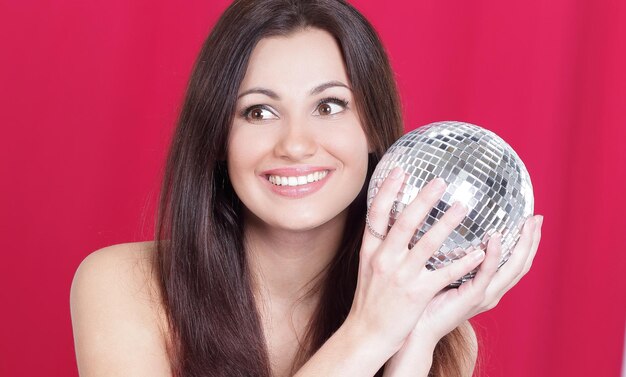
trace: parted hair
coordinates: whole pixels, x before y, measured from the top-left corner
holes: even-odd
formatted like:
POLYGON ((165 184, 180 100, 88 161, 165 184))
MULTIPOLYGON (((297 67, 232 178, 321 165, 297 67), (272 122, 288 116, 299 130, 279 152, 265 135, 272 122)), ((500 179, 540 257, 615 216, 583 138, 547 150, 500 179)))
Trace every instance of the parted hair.
MULTIPOLYGON (((372 26, 353 6, 341 0, 237 0, 227 8, 206 39, 194 64, 165 165, 155 229, 156 248, 155 263, 161 296, 169 327, 168 352, 174 377, 219 376, 272 376, 263 331, 251 288, 251 273, 246 262, 243 238, 242 205, 229 181, 225 160, 228 138, 234 114, 238 90, 245 74, 252 50, 262 38, 287 35, 309 28, 323 29, 333 35, 340 48, 363 128, 373 151, 369 156, 367 177, 359 194, 349 206, 347 223, 338 251, 313 288, 320 298, 292 366, 294 372, 341 326, 351 307, 356 287, 361 241, 364 229, 367 184, 375 166, 386 150, 403 132, 401 108, 394 76, 380 39, 372 26)), ((431 376, 461 376, 462 364, 467 358, 469 344, 462 330, 456 329, 439 342, 434 355, 431 376)))

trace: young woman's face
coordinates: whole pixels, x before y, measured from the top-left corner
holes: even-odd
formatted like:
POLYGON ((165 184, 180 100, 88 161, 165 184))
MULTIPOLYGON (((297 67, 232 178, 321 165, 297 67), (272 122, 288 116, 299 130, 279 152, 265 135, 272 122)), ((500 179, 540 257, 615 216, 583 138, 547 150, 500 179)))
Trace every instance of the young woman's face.
POLYGON ((317 29, 309 29, 283 37, 263 38, 253 50, 244 79, 239 90, 235 116, 228 144, 227 166, 230 179, 237 194, 247 210, 245 214, 272 227, 294 230, 308 230, 324 224, 345 210, 356 197, 364 183, 367 170, 368 143, 359 118, 339 47, 330 33, 317 29))

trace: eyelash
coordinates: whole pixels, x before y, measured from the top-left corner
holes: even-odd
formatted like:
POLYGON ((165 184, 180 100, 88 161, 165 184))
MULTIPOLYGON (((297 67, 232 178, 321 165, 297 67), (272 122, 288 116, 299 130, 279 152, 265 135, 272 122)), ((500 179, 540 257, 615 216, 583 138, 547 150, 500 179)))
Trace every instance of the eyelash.
MULTIPOLYGON (((321 104, 328 103, 333 103, 341 106, 345 109, 349 108, 348 107, 348 101, 334 97, 328 97, 320 100, 316 105, 316 110, 321 104)), ((251 111, 257 108, 273 112, 268 106, 264 105, 260 105, 256 104, 258 105, 253 105, 248 107, 241 111, 240 116, 247 119, 251 111)))
POLYGON ((343 108, 347 108, 348 106, 348 101, 334 97, 328 97, 319 101, 316 106, 316 110, 321 104, 326 103, 333 103, 342 106, 343 108))

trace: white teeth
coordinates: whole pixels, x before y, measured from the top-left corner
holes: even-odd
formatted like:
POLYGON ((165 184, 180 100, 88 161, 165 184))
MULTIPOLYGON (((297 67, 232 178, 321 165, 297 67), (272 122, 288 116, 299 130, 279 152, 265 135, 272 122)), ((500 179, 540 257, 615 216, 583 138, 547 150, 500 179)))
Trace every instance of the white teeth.
POLYGON ((270 183, 281 186, 293 186, 304 185, 316 181, 323 179, 327 175, 328 171, 316 171, 316 172, 303 176, 293 176, 287 177, 275 175, 269 175, 268 179, 270 183))

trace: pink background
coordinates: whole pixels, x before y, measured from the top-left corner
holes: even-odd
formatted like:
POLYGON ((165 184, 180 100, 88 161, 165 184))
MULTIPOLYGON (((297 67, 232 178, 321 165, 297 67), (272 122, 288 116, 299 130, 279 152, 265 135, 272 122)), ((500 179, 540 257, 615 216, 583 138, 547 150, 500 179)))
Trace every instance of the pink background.
MULTIPOLYGON (((477 376, 617 376, 621 372, 626 311, 625 283, 626 151, 626 1, 433 1, 358 1, 353 3, 371 20, 387 46, 402 94, 408 130, 437 120, 462 120, 487 127, 505 138, 526 162, 536 191, 536 212, 545 215, 543 242, 530 274, 491 311, 473 321, 481 335, 483 365, 477 376)), ((160 170, 191 67, 200 45, 228 1, 82 1, 10 0, 0 3, 0 103, 2 126, 0 141, 0 230, 2 237, 0 268, 0 376, 77 376, 69 312, 69 288, 76 266, 92 251, 111 244, 151 239, 154 204, 159 186, 160 170)))

